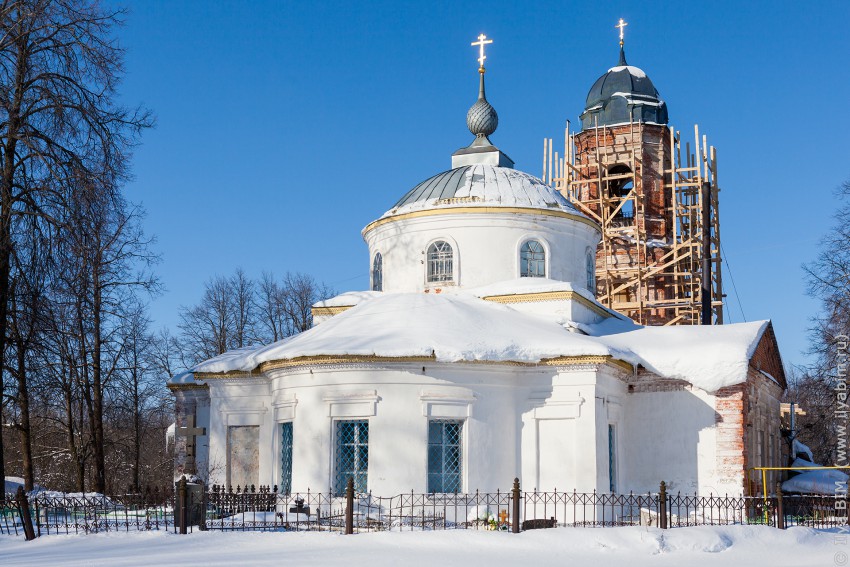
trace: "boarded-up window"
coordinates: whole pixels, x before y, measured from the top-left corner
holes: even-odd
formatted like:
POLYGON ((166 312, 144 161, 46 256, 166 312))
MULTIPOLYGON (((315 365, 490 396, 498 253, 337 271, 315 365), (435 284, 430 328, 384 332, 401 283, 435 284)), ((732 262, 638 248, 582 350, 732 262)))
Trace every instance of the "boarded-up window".
POLYGON ((259 484, 259 426, 229 426, 227 443, 228 447, 228 458, 227 469, 228 485, 244 487, 259 484))

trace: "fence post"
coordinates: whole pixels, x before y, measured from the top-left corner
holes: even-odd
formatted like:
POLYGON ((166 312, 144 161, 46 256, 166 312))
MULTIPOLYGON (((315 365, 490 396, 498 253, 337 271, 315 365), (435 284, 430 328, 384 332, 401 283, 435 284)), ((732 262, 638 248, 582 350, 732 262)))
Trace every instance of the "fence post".
POLYGON ((512 502, 512 533, 520 533, 520 500, 521 496, 519 479, 515 477, 511 494, 512 502))
POLYGON ((208 499, 207 484, 202 481, 198 481, 201 487, 201 508, 199 514, 200 521, 199 526, 199 531, 206 531, 207 529, 206 523, 207 515, 208 503, 208 499))
POLYGON ((349 477, 346 487, 346 498, 345 521, 345 534, 348 535, 353 534, 353 508, 354 492, 353 477, 349 477))
POLYGON ((187 514, 188 502, 186 486, 187 482, 184 474, 177 483, 177 502, 179 510, 177 520, 180 534, 187 534, 187 514))
POLYGON ((666 482, 662 480, 660 484, 659 503, 659 527, 662 529, 668 529, 667 506, 667 499, 666 482))
POLYGON ((23 526, 26 540, 29 541, 34 540, 36 536, 34 530, 27 497, 23 487, 19 486, 16 493, 16 500, 23 526))
POLYGON ((777 482, 776 485, 777 507, 777 513, 776 528, 784 530, 785 528, 785 521, 783 505, 783 498, 782 493, 781 482, 777 482))

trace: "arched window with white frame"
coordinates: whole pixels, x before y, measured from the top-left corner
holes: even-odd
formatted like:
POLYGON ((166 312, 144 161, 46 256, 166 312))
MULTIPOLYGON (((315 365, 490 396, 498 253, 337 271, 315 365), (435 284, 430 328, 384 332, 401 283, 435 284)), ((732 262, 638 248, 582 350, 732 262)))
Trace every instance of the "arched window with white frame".
POLYGON ((374 257, 373 261, 372 272, 372 284, 371 289, 374 291, 382 291, 382 256, 380 252, 377 252, 374 257))
POLYGON ((445 241, 436 241, 429 246, 427 250, 427 282, 450 282, 454 280, 453 273, 454 263, 453 250, 450 244, 445 241))
POLYGON ((529 240, 523 243, 520 252, 520 277, 546 277, 546 254, 543 246, 538 240, 529 240))

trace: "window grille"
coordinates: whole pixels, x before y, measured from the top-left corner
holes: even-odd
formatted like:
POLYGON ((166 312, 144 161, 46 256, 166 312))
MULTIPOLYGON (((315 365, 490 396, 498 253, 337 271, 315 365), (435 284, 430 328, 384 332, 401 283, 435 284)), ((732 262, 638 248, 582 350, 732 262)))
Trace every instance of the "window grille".
POLYGON ((609 489, 612 494, 617 494, 617 473, 616 450, 616 434, 614 425, 609 424, 608 429, 609 461, 609 489))
POLYGON ((462 491, 462 435, 463 421, 445 420, 430 420, 428 426, 428 493, 457 493, 462 491))
POLYGON ((382 291, 382 256, 380 253, 376 253, 374 257, 372 269, 372 291, 382 291))
POLYGON ((439 241, 431 244, 428 249, 427 254, 427 282, 448 282, 453 280, 453 251, 451 245, 444 241, 439 241))
POLYGON ((293 426, 292 422, 281 423, 280 432, 281 430, 281 485, 280 489, 282 494, 289 494, 291 491, 292 467, 293 435, 293 426))
POLYGON ((336 494, 341 495, 345 494, 346 485, 349 477, 353 478, 355 492, 367 492, 368 456, 368 420, 341 420, 336 422, 336 444, 334 488, 336 494))
POLYGON ((595 253, 589 248, 586 255, 586 273, 587 289, 595 295, 596 291, 595 262, 595 253))
POLYGON ((546 277, 545 264, 545 251, 541 243, 535 240, 529 240, 522 245, 521 250, 521 277, 546 277))

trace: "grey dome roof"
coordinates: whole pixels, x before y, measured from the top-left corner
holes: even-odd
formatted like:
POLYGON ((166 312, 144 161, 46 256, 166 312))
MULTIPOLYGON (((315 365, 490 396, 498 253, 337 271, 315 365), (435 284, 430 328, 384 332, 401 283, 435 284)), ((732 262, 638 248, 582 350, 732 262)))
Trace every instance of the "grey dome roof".
POLYGON ((459 167, 440 173, 418 184, 401 198, 384 216, 415 210, 456 206, 460 204, 467 206, 506 206, 553 209, 558 209, 581 216, 579 212, 557 191, 532 175, 511 168, 482 164, 459 167))
POLYGON ((641 69, 627 65, 622 49, 618 66, 611 68, 595 82, 587 95, 585 109, 581 116, 583 131, 597 126, 606 126, 636 122, 667 124, 668 118, 666 103, 660 99, 659 93, 650 79, 641 69))

